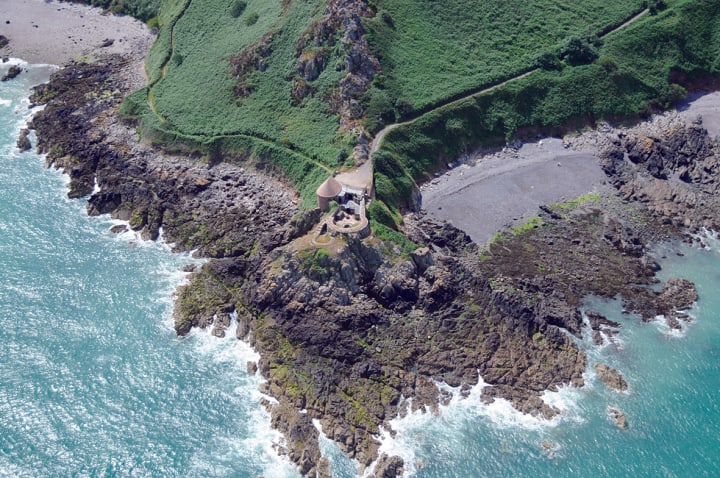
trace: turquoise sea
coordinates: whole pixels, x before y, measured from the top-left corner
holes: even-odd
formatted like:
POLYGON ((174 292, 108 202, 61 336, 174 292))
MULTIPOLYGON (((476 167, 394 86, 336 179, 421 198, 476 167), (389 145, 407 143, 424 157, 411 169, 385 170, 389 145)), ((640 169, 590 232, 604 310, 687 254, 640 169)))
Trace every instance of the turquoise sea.
MULTIPOLYGON (((260 378, 246 374, 246 362, 257 358, 251 348, 231 338, 217 339, 202 331, 181 340, 174 335, 171 318, 173 289, 185 279, 181 267, 195 260, 171 252, 165 244, 143 242, 132 234, 112 235, 108 229, 115 223, 107 217, 91 218, 85 214, 85 201, 65 198, 65 177, 44 167, 43 158, 31 152, 19 153, 14 146, 17 133, 29 116, 27 96, 31 85, 47 77, 51 68, 35 66, 12 82, 0 83, 0 477, 282 477, 298 475, 272 448, 280 439, 269 427, 269 417, 258 403, 260 378)), ((407 474, 420 477, 619 477, 720 477, 720 293, 720 241, 707 237, 709 248, 664 245, 656 251, 663 265, 662 277, 683 276, 696 281, 700 294, 693 321, 681 334, 673 334, 659 321, 642 325, 635 317, 622 315, 619 304, 588 299, 589 306, 624 324, 617 343, 596 348, 588 337, 580 343, 589 355, 588 387, 547 394, 546 399, 563 409, 561 417, 549 423, 518 414, 503 402, 482 406, 475 390, 468 399, 454 401, 437 416, 418 413, 392 423, 398 435, 384 438, 383 449, 405 457, 407 474), (620 369, 630 383, 630 393, 620 394, 606 389, 594 376, 591 365, 600 361, 620 369), (630 428, 620 431, 607 416, 608 405, 626 412, 630 428)), ((326 440, 321 443, 336 477, 357 477, 357 467, 326 440)))

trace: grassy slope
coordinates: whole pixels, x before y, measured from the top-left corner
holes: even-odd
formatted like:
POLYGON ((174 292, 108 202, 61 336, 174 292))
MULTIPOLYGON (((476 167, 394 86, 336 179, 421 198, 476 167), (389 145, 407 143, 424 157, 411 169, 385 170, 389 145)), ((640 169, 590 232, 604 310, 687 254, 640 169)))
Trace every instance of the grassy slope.
POLYGON ((588 0, 580 2, 573 0, 433 0, 429 1, 407 0, 378 0, 380 14, 370 23, 372 44, 384 60, 384 85, 392 98, 403 100, 419 110, 446 98, 481 86, 495 84, 532 67, 536 55, 542 50, 560 46, 567 37, 574 35, 592 35, 623 22, 628 17, 642 9, 639 1, 615 0, 588 0), (390 14, 392 26, 383 20, 383 12, 390 14))
POLYGON ((710 0, 676 0, 668 2, 670 8, 655 16, 646 16, 624 29, 607 37, 600 53, 613 66, 604 68, 600 62, 574 67, 566 66, 558 71, 541 71, 489 94, 479 95, 425 114, 409 125, 389 132, 381 150, 375 155, 377 195, 390 205, 403 204, 408 200, 414 181, 424 178, 463 151, 485 144, 501 142, 521 128, 531 126, 550 127, 575 123, 586 124, 598 119, 647 113, 656 107, 668 107, 684 94, 684 89, 671 84, 671 71, 682 71, 687 78, 704 72, 719 73, 720 39, 720 3, 710 0))
POLYGON ((339 81, 340 73, 329 67, 315 84, 319 92, 302 107, 293 107, 290 102, 292 81, 287 81, 295 72, 297 61, 293 56, 295 43, 312 19, 318 17, 324 2, 310 0, 293 2, 287 13, 283 14, 279 1, 250 0, 243 16, 234 19, 229 12, 232 0, 194 0, 174 27, 174 55, 182 55, 182 63, 169 62, 164 78, 152 89, 157 112, 184 134, 209 136, 242 133, 289 145, 330 166, 337 166, 337 156, 344 143, 336 135, 338 124, 337 118, 326 113, 327 106, 318 100, 324 92, 339 81), (277 31, 266 72, 255 72, 256 91, 241 102, 237 102, 232 90, 237 81, 230 76, 229 58, 258 40, 269 31, 277 31), (247 26, 244 19, 253 13, 260 15, 255 25, 247 26))

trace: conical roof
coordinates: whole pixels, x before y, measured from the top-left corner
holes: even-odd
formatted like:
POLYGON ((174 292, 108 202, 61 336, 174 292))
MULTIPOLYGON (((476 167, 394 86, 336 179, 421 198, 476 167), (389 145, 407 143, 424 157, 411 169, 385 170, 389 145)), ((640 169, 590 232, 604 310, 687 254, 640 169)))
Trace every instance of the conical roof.
POLYGON ((316 193, 318 197, 327 198, 333 198, 337 196, 341 191, 342 187, 341 183, 337 181, 334 177, 328 177, 317 189, 316 193))

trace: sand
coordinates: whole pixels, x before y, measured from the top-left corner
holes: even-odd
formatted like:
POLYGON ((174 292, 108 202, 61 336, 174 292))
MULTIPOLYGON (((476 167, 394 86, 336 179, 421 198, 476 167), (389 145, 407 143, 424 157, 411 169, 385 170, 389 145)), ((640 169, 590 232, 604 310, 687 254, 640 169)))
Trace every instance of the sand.
MULTIPOLYGON (((538 206, 567 201, 588 193, 608 191, 610 187, 599 165, 598 154, 604 142, 619 130, 605 124, 597 129, 568 139, 547 138, 517 147, 484 154, 480 152, 463 159, 460 165, 421 186, 423 209, 432 217, 450 222, 467 233, 477 244, 484 245, 498 232, 506 228, 523 224, 539 212, 538 206)), ((720 92, 693 94, 676 109, 656 116, 641 126, 650 134, 656 134, 676 123, 693 121, 701 116, 703 125, 712 137, 720 137, 720 92)))
POLYGON ((80 56, 107 53, 133 54, 139 51, 146 52, 155 37, 143 23, 127 16, 119 16, 104 14, 102 10, 81 5, 50 0, 0 0, 0 34, 10 38, 10 44, 0 52, 4 56, 19 58, 32 64, 49 64, 61 66, 80 56), (100 46, 106 40, 113 40, 112 46, 104 47, 100 46))
POLYGON ((598 191, 605 186, 606 177, 600 168, 596 157, 589 153, 567 150, 560 139, 550 138, 524 145, 516 150, 507 149, 502 152, 478 157, 471 162, 464 164, 422 186, 423 207, 431 217, 447 220, 467 233, 478 244, 486 244, 496 232, 507 227, 524 223, 533 215, 537 214, 539 206, 569 200, 590 192, 598 191))

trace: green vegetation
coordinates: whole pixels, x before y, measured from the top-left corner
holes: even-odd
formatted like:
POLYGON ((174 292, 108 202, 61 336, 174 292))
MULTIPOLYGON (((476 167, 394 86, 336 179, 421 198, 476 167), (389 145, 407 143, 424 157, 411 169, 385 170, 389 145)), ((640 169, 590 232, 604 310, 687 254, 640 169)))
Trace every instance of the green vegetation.
POLYGON ((245 10, 247 6, 246 2, 242 0, 236 0, 232 5, 230 9, 230 14, 233 18, 237 18, 240 17, 245 10))
POLYGON ((620 24, 643 8, 640 1, 614 0, 588 0, 581 2, 570 0, 505 0, 501 1, 473 0, 418 1, 414 0, 377 0, 378 9, 382 13, 369 22, 371 44, 383 66, 383 74, 378 83, 386 89, 391 100, 400 104, 408 104, 417 110, 423 110, 441 101, 478 88, 498 83, 533 67, 536 56, 544 49, 559 49, 572 36, 584 36, 598 34, 620 24))
POLYGON ((525 223, 518 226, 512 227, 509 229, 516 235, 521 235, 532 230, 542 227, 544 223, 541 218, 537 216, 533 216, 525 223))
POLYGON ((552 132, 563 126, 588 124, 598 119, 647 114, 655 109, 669 107, 685 95, 685 88, 676 82, 690 85, 705 75, 720 73, 720 4, 710 0, 677 0, 668 2, 666 9, 653 15, 646 15, 627 27, 604 38, 602 47, 595 47, 602 61, 574 66, 563 64, 557 69, 540 70, 491 92, 476 95, 431 111, 405 126, 390 131, 385 138, 381 152, 375 155, 377 196, 389 205, 407 205, 416 180, 425 179, 463 151, 485 145, 500 144, 514 135, 522 128, 535 127, 552 132), (459 122, 467 127, 461 129, 455 126, 459 122))
POLYGON ((553 209, 568 211, 575 209, 589 202, 597 201, 601 198, 600 194, 596 193, 589 193, 578 197, 566 202, 551 205, 550 207, 553 209))
POLYGON ((164 127, 185 135, 210 137, 240 134, 268 140, 285 148, 298 151, 330 167, 336 167, 339 152, 349 147, 348 139, 336 135, 338 118, 327 113, 328 105, 320 100, 340 81, 341 73, 329 67, 315 82, 316 94, 297 106, 291 105, 292 80, 296 72, 295 43, 314 18, 318 17, 324 2, 318 0, 292 3, 287 12, 283 12, 280 2, 249 1, 239 23, 231 14, 235 4, 234 0, 206 0, 190 2, 182 12, 174 18, 180 0, 167 0, 169 12, 165 14, 166 3, 162 12, 168 25, 173 25, 172 19, 176 18, 171 34, 165 34, 167 40, 159 38, 163 45, 152 47, 159 52, 149 59, 148 68, 156 82, 152 88, 152 97, 157 115, 165 121, 164 127), (239 102, 233 92, 238 80, 231 76, 230 59, 260 40, 269 31, 272 35, 270 46, 272 52, 265 62, 266 70, 251 73, 252 93, 239 102), (183 60, 180 64, 159 62, 155 57, 168 57, 167 48, 182 55, 183 60))

